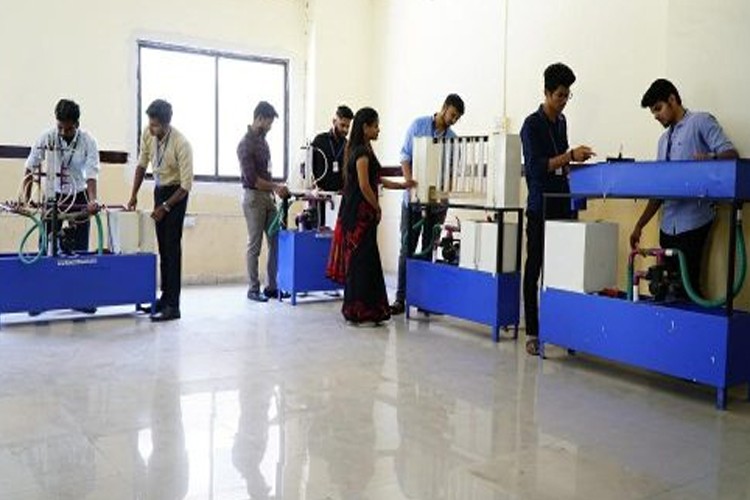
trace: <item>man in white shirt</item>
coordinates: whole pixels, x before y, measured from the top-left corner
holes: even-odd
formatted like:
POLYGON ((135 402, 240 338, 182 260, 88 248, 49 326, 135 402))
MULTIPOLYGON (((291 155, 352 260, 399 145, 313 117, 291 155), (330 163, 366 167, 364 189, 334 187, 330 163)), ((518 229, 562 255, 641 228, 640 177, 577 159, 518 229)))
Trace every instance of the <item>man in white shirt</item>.
MULTIPOLYGON (((25 165, 26 175, 24 186, 24 202, 28 202, 31 196, 32 180, 31 173, 40 167, 43 161, 47 160, 49 165, 53 163, 60 169, 60 175, 55 180, 55 192, 63 208, 71 207, 70 212, 87 212, 92 215, 98 212, 97 193, 97 181, 100 168, 98 147, 94 138, 79 127, 80 113, 79 105, 70 100, 64 99, 58 102, 55 111, 57 126, 42 134, 33 146, 25 165)), ((72 240, 72 251, 83 252, 88 251, 90 222, 86 218, 71 226, 70 233, 72 240)), ((56 237, 60 236, 62 223, 58 222, 57 227, 48 226, 47 231, 56 237)))

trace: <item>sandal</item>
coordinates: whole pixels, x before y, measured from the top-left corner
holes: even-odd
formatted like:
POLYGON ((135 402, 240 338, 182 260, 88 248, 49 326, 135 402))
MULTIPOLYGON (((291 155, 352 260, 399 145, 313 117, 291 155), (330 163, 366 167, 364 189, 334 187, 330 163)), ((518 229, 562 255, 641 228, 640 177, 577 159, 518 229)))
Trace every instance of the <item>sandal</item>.
POLYGON ((540 347, 538 338, 532 338, 527 340, 526 345, 526 351, 528 355, 535 356, 539 356, 540 352, 540 347))

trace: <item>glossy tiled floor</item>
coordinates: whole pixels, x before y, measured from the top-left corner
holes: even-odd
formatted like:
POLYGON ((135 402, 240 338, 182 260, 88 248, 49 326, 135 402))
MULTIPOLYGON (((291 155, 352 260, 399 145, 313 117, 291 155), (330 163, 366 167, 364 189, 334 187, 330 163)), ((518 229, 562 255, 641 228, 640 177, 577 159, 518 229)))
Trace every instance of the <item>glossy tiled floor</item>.
POLYGON ((181 322, 160 326, 129 316, 98 318, 84 322, 16 323, 23 318, 11 317, 0 334, 0 499, 130 499, 386 499, 675 499, 750 498, 750 405, 741 400, 743 391, 733 392, 728 413, 714 411, 712 392, 698 386, 608 366, 586 358, 570 358, 555 349, 543 365, 527 357, 512 339, 493 345, 485 329, 442 318, 405 323, 402 318, 381 329, 348 328, 338 316, 339 303, 288 305, 247 303, 242 287, 188 289, 181 322))

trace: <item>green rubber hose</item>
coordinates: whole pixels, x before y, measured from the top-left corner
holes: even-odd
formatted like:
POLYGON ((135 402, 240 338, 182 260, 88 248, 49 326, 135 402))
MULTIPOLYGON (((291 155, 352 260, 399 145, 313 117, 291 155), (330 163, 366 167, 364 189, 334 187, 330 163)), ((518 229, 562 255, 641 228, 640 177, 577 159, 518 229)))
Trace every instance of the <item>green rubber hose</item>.
POLYGON ((102 256, 103 252, 104 242, 103 243, 104 238, 104 234, 101 218, 99 212, 94 216, 97 228, 97 254, 102 256))
MULTIPOLYGON (((420 229, 424 224, 426 219, 422 218, 411 227, 412 231, 420 229)), ((404 248, 408 248, 408 247, 407 243, 410 236, 410 232, 407 232, 403 235, 402 240, 402 247, 404 248)))
POLYGON ((627 279, 627 286, 626 290, 627 294, 627 300, 632 302, 633 298, 634 276, 634 262, 628 262, 627 279))
POLYGON ((282 214, 282 210, 277 209, 275 215, 269 224, 267 228, 267 232, 270 236, 274 236, 280 231, 281 227, 282 214))
POLYGON ((34 264, 36 262, 44 255, 47 245, 47 236, 44 224, 41 220, 31 215, 24 215, 24 216, 30 219, 34 222, 34 225, 29 228, 23 237, 20 244, 18 252, 19 259, 23 264, 28 265, 34 264), (37 253, 33 255, 26 254, 24 251, 26 244, 31 236, 38 231, 39 233, 38 243, 39 247, 37 253))
MULTIPOLYGON (((693 302, 703 307, 710 308, 714 308, 724 306, 727 301, 727 297, 712 300, 708 300, 700 296, 693 287, 689 277, 688 270, 687 259, 682 251, 675 250, 679 260, 682 282, 688 296, 693 302)), ((746 250, 744 236, 742 228, 739 224, 736 229, 737 235, 737 249, 739 264, 739 273, 735 277, 733 292, 734 298, 738 295, 742 289, 747 273, 746 250)))
POLYGON ((436 224, 438 225, 433 226, 433 234, 431 238, 430 243, 422 251, 414 254, 414 258, 415 257, 419 258, 428 256, 432 253, 434 245, 436 241, 439 237, 441 233, 442 229, 441 224, 436 224))
MULTIPOLYGON (((433 226, 433 232, 430 243, 420 252, 413 255, 413 257, 419 258, 428 256, 433 250, 434 245, 436 240, 438 239, 442 229, 441 224, 436 224, 438 225, 433 226)), ((412 231, 418 230, 425 224, 426 218, 422 218, 411 227, 412 231)), ((408 238, 410 237, 410 233, 408 232, 404 234, 402 241, 402 245, 404 248, 408 248, 407 246, 408 238)))

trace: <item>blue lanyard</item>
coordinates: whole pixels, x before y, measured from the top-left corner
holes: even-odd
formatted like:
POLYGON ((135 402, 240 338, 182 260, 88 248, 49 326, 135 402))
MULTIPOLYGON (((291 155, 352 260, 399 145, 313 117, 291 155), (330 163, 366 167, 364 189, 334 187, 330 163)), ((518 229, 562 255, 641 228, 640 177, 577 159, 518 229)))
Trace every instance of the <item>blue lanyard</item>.
POLYGON ((333 133, 333 131, 329 136, 328 141, 329 139, 329 144, 331 148, 331 152, 334 154, 333 159, 334 161, 338 161, 345 148, 345 141, 342 141, 342 143, 337 153, 332 139, 333 133))

